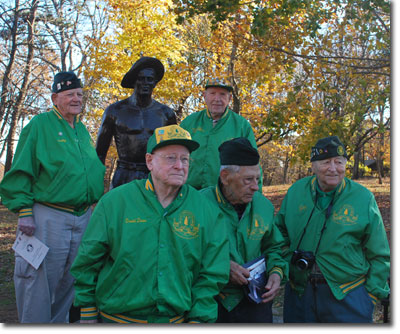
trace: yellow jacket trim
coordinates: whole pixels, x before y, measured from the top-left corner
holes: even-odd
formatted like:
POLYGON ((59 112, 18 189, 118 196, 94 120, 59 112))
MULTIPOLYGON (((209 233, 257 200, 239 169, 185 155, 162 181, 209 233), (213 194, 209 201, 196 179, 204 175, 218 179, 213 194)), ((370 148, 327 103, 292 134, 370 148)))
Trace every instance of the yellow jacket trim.
POLYGON ((274 273, 278 274, 282 280, 283 278, 283 271, 282 269, 278 267, 274 267, 274 269, 273 267, 269 273, 269 275, 273 274, 274 273))
POLYGON ((357 279, 351 282, 340 285, 340 289, 341 288, 343 293, 346 293, 351 290, 362 284, 366 281, 366 279, 363 275, 363 277, 357 279))
POLYGON ((19 218, 27 217, 29 216, 33 216, 33 213, 32 208, 24 208, 19 211, 19 218))
POLYGON ((370 293, 367 294, 370 296, 370 297, 373 304, 376 305, 378 301, 378 298, 373 295, 370 293))
MULTIPOLYGON (((100 314, 105 318, 118 323, 148 323, 148 321, 144 319, 134 318, 126 316, 121 314, 117 314, 111 315, 106 313, 100 310, 100 314)), ((184 316, 180 315, 181 316, 176 316, 169 319, 170 324, 171 323, 183 323, 184 321, 184 316)))
POLYGON ((41 202, 40 204, 62 211, 67 212, 73 214, 79 212, 86 212, 89 208, 89 206, 84 207, 82 210, 77 210, 73 207, 72 206, 56 204, 45 202, 41 202))
POLYGON ((216 186, 215 190, 217 199, 219 203, 225 203, 223 199, 223 197, 219 191, 218 186, 216 186))
POLYGON ((148 179, 146 182, 145 188, 147 189, 145 190, 149 190, 154 192, 154 189, 152 184, 150 180, 148 179))

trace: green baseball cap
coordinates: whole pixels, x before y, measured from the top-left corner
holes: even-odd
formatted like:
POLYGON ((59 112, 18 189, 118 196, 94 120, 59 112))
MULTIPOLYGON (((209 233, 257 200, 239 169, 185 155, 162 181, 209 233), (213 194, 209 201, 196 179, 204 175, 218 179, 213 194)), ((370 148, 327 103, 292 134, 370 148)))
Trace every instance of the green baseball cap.
POLYGON ((205 86, 205 89, 212 87, 220 87, 225 89, 229 91, 230 92, 234 91, 233 90, 232 86, 231 86, 228 84, 219 79, 214 79, 212 80, 208 80, 205 86))
POLYGON ((157 149, 169 145, 182 145, 186 147, 191 152, 195 150, 200 146, 199 143, 191 139, 191 136, 189 132, 177 125, 170 125, 167 126, 156 128, 153 134, 149 139, 147 145, 147 153, 153 153, 157 149))

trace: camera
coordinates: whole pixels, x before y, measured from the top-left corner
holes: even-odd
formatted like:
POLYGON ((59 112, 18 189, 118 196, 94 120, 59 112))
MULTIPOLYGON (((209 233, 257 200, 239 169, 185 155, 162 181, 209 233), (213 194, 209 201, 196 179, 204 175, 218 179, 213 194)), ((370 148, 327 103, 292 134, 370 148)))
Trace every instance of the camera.
POLYGON ((291 260, 291 264, 293 264, 300 270, 302 270, 311 269, 315 262, 315 257, 313 253, 314 252, 299 250, 295 250, 293 253, 291 260))

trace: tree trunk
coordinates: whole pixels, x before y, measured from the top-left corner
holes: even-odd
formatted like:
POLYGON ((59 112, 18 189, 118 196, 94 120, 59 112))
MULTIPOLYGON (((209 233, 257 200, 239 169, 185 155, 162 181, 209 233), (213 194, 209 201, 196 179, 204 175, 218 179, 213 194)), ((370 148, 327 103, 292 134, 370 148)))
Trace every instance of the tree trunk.
POLYGON ((384 116, 383 114, 384 110, 383 106, 380 106, 379 109, 380 120, 379 125, 379 130, 380 132, 378 142, 378 149, 376 161, 377 165, 378 180, 379 184, 382 184, 383 182, 382 178, 384 177, 383 165, 384 147, 384 140, 385 132, 383 126, 384 120, 384 116))
POLYGON ((229 70, 231 78, 231 82, 233 89, 232 95, 233 105, 232 109, 234 112, 239 114, 241 105, 239 95, 239 89, 236 83, 235 76, 235 62, 237 54, 237 45, 235 42, 232 46, 230 57, 229 70))
POLYGON ((13 23, 11 30, 11 47, 9 59, 8 63, 5 69, 2 81, 2 89, 0 99, 0 119, 4 121, 3 118, 7 106, 6 99, 8 94, 10 77, 12 68, 14 64, 17 47, 17 36, 18 32, 17 31, 19 16, 19 1, 17 0, 15 2, 14 16, 13 23))
POLYGON ((360 150, 354 152, 354 161, 353 172, 352 179, 359 179, 360 177, 359 167, 360 159, 360 150))
POLYGON ((285 184, 287 184, 287 177, 288 171, 290 158, 289 160, 289 155, 290 154, 286 153, 284 164, 283 171, 282 183, 285 184))
POLYGON ((28 29, 28 36, 27 41, 28 49, 27 58, 24 71, 23 82, 21 87, 20 92, 17 98, 11 118, 11 122, 9 132, 7 138, 7 149, 5 167, 5 173, 10 169, 14 153, 14 139, 18 121, 20 116, 27 93, 28 84, 32 69, 32 65, 34 57, 34 31, 36 16, 39 0, 33 0, 30 10, 28 22, 27 21, 28 29))

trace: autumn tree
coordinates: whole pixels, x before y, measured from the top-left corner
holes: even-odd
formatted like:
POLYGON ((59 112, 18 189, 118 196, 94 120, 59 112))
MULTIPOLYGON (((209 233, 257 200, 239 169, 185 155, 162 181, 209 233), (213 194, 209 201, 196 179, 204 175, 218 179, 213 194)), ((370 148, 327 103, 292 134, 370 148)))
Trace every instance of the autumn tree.
POLYGON ((6 1, 0 5, 1 14, 0 35, 1 42, 0 51, 1 55, 0 72, 2 76, 1 87, 0 114, 1 118, 0 133, 2 146, 1 155, 6 151, 6 171, 10 168, 16 141, 20 130, 27 120, 38 113, 46 111, 50 106, 49 94, 53 77, 56 72, 68 70, 75 70, 79 73, 81 68, 85 66, 88 44, 85 35, 95 36, 100 30, 105 31, 103 22, 98 14, 99 8, 96 1, 69 1, 65 0, 53 1, 15 1, 6 1))
MULTIPOLYGON (((333 134, 339 135, 347 146, 350 156, 357 160, 354 164, 356 177, 360 149, 369 141, 376 137, 377 133, 388 130, 390 124, 389 103, 390 81, 390 2, 381 0, 369 1, 352 0, 348 1, 291 1, 281 0, 265 1, 259 0, 251 1, 175 0, 176 11, 181 22, 206 13, 212 17, 212 27, 217 33, 220 28, 234 23, 238 13, 247 13, 250 37, 245 37, 253 42, 247 44, 249 50, 260 57, 264 63, 275 71, 275 76, 264 76, 265 67, 258 68, 257 57, 251 57, 251 62, 258 71, 255 81, 249 80, 249 85, 239 95, 239 100, 249 102, 241 104, 241 111, 250 119, 257 134, 258 145, 272 141, 276 143, 293 143, 297 146, 296 155, 292 157, 292 162, 309 160, 309 148, 320 137, 333 134), (378 117, 379 110, 383 112, 383 117, 378 117), (246 90, 251 93, 244 97, 246 90), (370 128, 369 124, 377 124, 370 128)), ((244 72, 245 76, 252 77, 250 65, 248 73, 244 72)))
POLYGON ((90 89, 94 91, 97 96, 101 97, 102 103, 98 107, 96 112, 101 114, 105 107, 109 104, 132 94, 132 90, 121 88, 120 82, 133 63, 142 56, 151 56, 160 59, 166 70, 165 77, 157 86, 154 93, 157 99, 164 103, 172 105, 173 109, 178 109, 179 99, 182 94, 182 88, 179 84, 184 81, 187 76, 180 64, 184 60, 181 55, 184 46, 179 37, 182 27, 176 27, 174 20, 174 15, 168 12, 169 1, 160 2, 155 0, 133 1, 109 0, 105 1, 110 19, 114 27, 114 34, 105 33, 98 38, 89 39, 92 46, 89 53, 90 63, 85 72, 85 77, 91 78, 90 89))
POLYGON ((383 8, 378 14, 377 9, 372 8, 366 9, 360 3, 358 7, 343 4, 336 18, 328 23, 324 31, 319 33, 313 43, 306 48, 305 54, 313 54, 313 59, 301 59, 303 72, 313 74, 305 76, 307 85, 301 89, 300 94, 306 94, 313 97, 310 103, 311 112, 308 116, 310 121, 301 132, 300 148, 299 152, 306 160, 310 145, 322 136, 335 134, 341 138, 347 147, 349 155, 354 161, 353 178, 359 178, 358 168, 361 156, 361 151, 365 144, 376 137, 379 132, 388 130, 390 125, 389 99, 390 95, 390 64, 387 57, 390 53, 390 40, 388 35, 389 15, 387 8, 383 8), (369 15, 369 11, 373 11, 375 15, 369 15))
POLYGON ((37 14, 39 1, 35 0, 21 4, 20 1, 16 0, 13 8, 3 7, 5 28, 2 32, 2 37, 5 42, 5 46, 2 50, 4 56, 9 48, 10 52, 9 57, 5 57, 4 66, 4 72, 1 89, 0 114, 2 118, 1 135, 7 130, 9 130, 5 138, 2 150, 6 150, 6 156, 5 171, 10 170, 14 149, 14 138, 16 131, 17 124, 23 111, 28 92, 28 87, 30 83, 34 62, 34 38, 36 27, 37 14), (20 51, 21 45, 24 51, 21 55, 20 51), (19 73, 18 78, 14 77, 15 73, 19 73), (18 60, 22 58, 22 63, 18 60))

